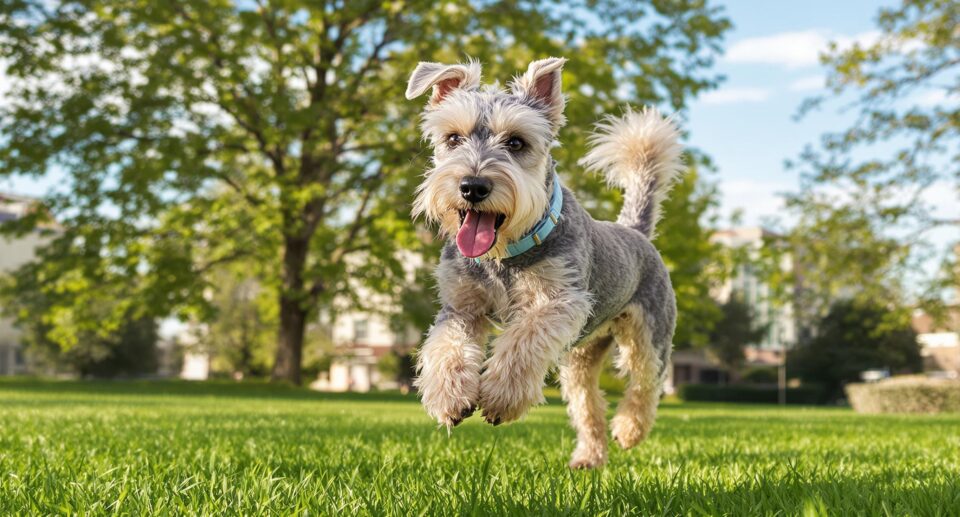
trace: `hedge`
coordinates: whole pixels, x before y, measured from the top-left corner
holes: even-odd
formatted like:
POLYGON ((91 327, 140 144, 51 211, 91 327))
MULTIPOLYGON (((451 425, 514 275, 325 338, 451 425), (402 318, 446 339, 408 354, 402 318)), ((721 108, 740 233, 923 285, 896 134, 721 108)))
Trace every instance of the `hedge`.
MULTIPOLYGON (((685 401, 728 402, 777 404, 779 400, 777 387, 766 385, 723 385, 701 384, 685 384, 678 387, 678 396, 685 401)), ((801 404, 806 405, 823 404, 825 400, 825 393, 819 386, 803 386, 794 388, 787 388, 786 399, 787 404, 801 404)))
POLYGON ((920 376, 897 377, 874 383, 860 383, 847 385, 846 392, 851 406, 859 413, 927 413, 960 412, 960 381, 945 379, 933 379, 920 376))

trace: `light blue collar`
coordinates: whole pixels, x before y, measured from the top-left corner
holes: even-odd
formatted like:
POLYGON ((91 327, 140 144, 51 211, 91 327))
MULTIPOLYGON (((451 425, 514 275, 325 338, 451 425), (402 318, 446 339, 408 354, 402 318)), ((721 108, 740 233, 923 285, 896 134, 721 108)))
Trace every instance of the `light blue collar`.
MULTIPOLYGON (((507 245, 505 258, 511 258, 520 255, 541 244, 559 223, 563 204, 563 195, 559 177, 558 175, 554 174, 553 181, 554 186, 549 208, 544 216, 525 236, 518 240, 507 245)), ((479 263, 481 258, 474 259, 479 263)))

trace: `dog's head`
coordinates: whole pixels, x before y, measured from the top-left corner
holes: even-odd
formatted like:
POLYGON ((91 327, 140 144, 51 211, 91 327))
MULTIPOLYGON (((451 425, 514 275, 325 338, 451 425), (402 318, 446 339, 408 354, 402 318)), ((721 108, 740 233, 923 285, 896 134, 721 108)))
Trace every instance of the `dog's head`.
POLYGON ((442 233, 456 236, 456 242, 462 254, 470 258, 485 255, 496 258, 506 256, 506 244, 520 238, 538 222, 545 212, 550 199, 551 149, 558 131, 564 123, 564 98, 561 92, 561 72, 565 59, 551 58, 532 62, 525 73, 511 82, 509 92, 493 86, 480 87, 481 69, 478 63, 447 65, 421 62, 410 76, 406 95, 411 100, 433 89, 423 115, 423 132, 434 148, 432 167, 426 172, 414 203, 414 216, 422 215, 439 225, 442 233))

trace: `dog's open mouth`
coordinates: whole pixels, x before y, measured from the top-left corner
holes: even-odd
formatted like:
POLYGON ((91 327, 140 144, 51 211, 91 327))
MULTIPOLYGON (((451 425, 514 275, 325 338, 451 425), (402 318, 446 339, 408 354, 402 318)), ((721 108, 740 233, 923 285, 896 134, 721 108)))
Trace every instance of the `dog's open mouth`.
POLYGON ((494 246, 497 236, 497 232, 506 219, 505 215, 492 212, 485 212, 474 210, 459 210, 460 226, 456 238, 457 245, 462 254, 469 258, 479 257, 486 253, 494 246))

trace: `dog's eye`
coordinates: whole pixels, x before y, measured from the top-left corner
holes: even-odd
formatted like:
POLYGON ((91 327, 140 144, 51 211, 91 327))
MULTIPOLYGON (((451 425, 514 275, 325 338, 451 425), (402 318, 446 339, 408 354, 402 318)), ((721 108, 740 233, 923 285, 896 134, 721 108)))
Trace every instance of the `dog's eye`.
POLYGON ((446 140, 449 147, 453 148, 458 146, 464 142, 464 137, 458 134, 454 133, 449 135, 448 135, 446 140))
POLYGON ((524 141, 518 137, 510 137, 506 142, 506 147, 512 152, 516 152, 521 150, 525 145, 524 141))

